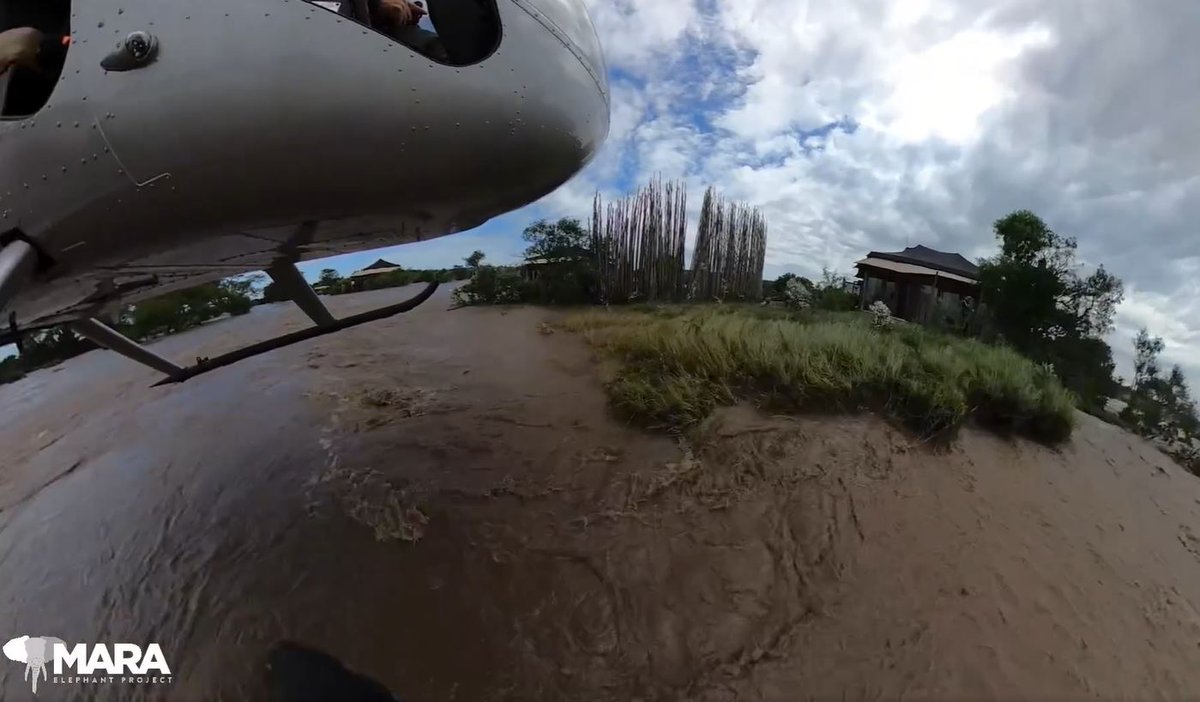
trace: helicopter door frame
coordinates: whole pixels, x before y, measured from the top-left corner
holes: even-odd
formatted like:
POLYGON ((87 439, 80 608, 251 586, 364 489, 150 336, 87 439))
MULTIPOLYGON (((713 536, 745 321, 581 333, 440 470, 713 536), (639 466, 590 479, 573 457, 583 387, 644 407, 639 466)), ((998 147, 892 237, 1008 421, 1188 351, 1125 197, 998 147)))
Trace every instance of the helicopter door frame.
POLYGON ((479 65, 493 56, 503 43, 505 30, 497 0, 418 0, 435 29, 430 34, 444 43, 449 37, 452 43, 460 43, 464 37, 461 28, 454 27, 452 22, 447 22, 457 12, 463 12, 470 8, 484 12, 491 31, 486 51, 475 48, 466 51, 443 48, 443 56, 434 55, 376 26, 370 13, 370 0, 304 0, 310 4, 356 23, 377 34, 407 49, 418 56, 440 66, 458 69, 479 65), (461 61, 450 57, 452 53, 461 53, 461 61), (336 2, 337 9, 329 7, 336 2))

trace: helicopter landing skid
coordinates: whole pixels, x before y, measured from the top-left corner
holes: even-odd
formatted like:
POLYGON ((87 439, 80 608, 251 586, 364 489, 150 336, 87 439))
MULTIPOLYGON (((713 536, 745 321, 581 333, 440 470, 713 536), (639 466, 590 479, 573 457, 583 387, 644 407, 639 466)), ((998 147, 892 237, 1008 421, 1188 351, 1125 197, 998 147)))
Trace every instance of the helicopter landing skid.
MULTIPOLYGON (((318 321, 315 326, 256 343, 216 357, 197 359, 195 366, 181 367, 162 357, 133 340, 95 319, 80 320, 72 323, 72 328, 78 333, 102 346, 141 364, 162 372, 166 377, 153 385, 158 386, 183 382, 195 377, 249 358, 304 341, 407 312, 419 306, 431 297, 438 287, 438 283, 432 282, 416 295, 405 301, 337 320, 327 312, 313 293, 311 299, 299 298, 296 302, 318 321), (323 314, 310 305, 314 302, 318 305, 323 314)), ((271 271, 273 278, 282 279, 286 274, 277 276, 278 268, 271 271)), ((296 271, 296 279, 303 280, 296 271)))

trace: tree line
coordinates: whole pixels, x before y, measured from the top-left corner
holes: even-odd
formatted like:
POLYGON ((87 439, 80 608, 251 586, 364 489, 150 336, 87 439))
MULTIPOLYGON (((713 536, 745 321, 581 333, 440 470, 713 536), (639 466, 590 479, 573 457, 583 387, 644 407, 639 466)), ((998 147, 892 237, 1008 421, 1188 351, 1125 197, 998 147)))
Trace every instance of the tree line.
MULTIPOLYGON (((446 283, 470 278, 473 272, 473 267, 455 266, 453 268, 433 269, 403 269, 355 278, 343 276, 332 268, 322 269, 314 286, 322 295, 338 295, 404 286, 417 283, 429 283, 433 282, 446 283)), ((267 284, 262 292, 261 302, 281 302, 289 299, 286 294, 273 282, 267 284)))
POLYGON ((601 293, 601 284, 594 258, 592 234, 576 218, 562 218, 556 221, 539 219, 523 229, 522 236, 527 245, 524 254, 527 261, 536 263, 527 264, 524 273, 519 266, 496 266, 484 264, 485 252, 476 251, 464 261, 473 273, 469 281, 455 290, 453 294, 456 305, 510 304, 521 302, 537 304, 586 304, 598 299, 601 293))
POLYGON ((834 312, 846 312, 858 309, 860 302, 858 296, 850 291, 846 278, 835 274, 828 267, 823 268, 821 280, 816 281, 790 273, 784 273, 771 282, 765 284, 766 300, 784 304, 793 309, 801 310, 812 309, 834 312))
MULTIPOLYGON (((261 276, 246 276, 204 284, 124 306, 114 318, 105 320, 108 324, 132 339, 142 342, 183 331, 224 315, 241 315, 249 312, 253 305, 256 285, 261 281, 261 276)), ((69 326, 63 325, 27 333, 21 341, 17 354, 0 360, 0 383, 12 382, 35 370, 51 366, 97 348, 95 344, 72 331, 69 326)))

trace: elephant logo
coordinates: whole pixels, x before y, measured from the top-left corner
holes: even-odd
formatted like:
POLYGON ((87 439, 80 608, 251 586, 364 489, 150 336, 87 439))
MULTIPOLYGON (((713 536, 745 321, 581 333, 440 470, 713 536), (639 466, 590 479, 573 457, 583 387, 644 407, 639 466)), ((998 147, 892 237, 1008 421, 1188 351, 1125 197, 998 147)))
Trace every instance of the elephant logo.
POLYGON ((39 675, 44 680, 48 679, 47 667, 49 662, 53 660, 54 650, 54 644, 66 644, 62 639, 46 636, 32 637, 26 635, 13 638, 3 645, 3 652, 6 657, 15 662, 25 664, 24 679, 31 682, 32 692, 36 695, 39 675))

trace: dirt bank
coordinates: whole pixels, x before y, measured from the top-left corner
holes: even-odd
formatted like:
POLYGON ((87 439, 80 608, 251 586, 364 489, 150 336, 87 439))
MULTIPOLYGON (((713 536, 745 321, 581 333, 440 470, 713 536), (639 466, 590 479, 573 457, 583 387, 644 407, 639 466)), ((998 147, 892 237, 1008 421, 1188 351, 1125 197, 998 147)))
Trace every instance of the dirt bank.
MULTIPOLYGON (((429 308, 258 358, 172 388, 147 388, 154 375, 99 351, 0 389, 0 604, 0 636, 45 634, 69 640, 159 641, 176 675, 171 686, 39 686, 38 699, 262 699, 266 651, 283 638, 315 645, 388 686, 403 699, 790 700, 809 698, 1181 698, 1200 688, 1200 561, 1200 483, 1141 441, 1089 417, 1061 452, 968 430, 951 449, 936 452, 873 418, 774 418, 735 408, 715 417, 694 446, 624 427, 610 419, 591 355, 580 340, 542 325, 548 313, 530 309, 445 311, 449 296, 441 292, 429 308)), ((212 353, 304 323, 287 307, 273 306, 161 342, 175 358, 212 353)), ((4 661, 0 670, 4 700, 29 695, 20 665, 4 661)), ((333 299, 336 309, 361 309, 404 293, 383 291, 333 299)))

